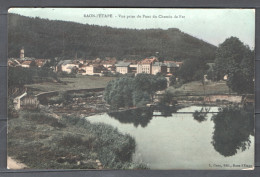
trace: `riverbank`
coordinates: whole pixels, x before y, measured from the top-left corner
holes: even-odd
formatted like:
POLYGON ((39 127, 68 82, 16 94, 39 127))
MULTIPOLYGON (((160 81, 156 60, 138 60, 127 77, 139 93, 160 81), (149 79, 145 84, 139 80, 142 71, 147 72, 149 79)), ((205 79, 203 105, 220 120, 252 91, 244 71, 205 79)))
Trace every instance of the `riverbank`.
MULTIPOLYGON (((117 110, 111 110, 109 105, 104 101, 103 96, 103 92, 87 92, 89 93, 66 94, 66 96, 59 95, 51 97, 47 106, 40 107, 46 111, 55 116, 61 117, 66 115, 71 116, 81 117, 82 118, 105 113, 122 112, 137 109, 139 108, 137 107, 121 108, 117 110)), ((171 106, 165 106, 167 111, 174 112, 179 109, 190 106, 217 106, 221 107, 233 104, 242 104, 243 98, 242 96, 234 95, 212 95, 208 96, 184 96, 172 98, 177 102, 171 106)), ((157 102, 152 104, 147 104, 141 108, 149 107, 153 107, 155 109, 162 109, 164 113, 165 110, 160 103, 161 102, 157 102)))
POLYGON ((60 120, 45 114, 37 111, 20 111, 19 118, 10 118, 8 124, 8 155, 18 160, 29 168, 44 169, 100 169, 100 163, 103 169, 129 169, 142 168, 143 165, 131 163, 132 159, 132 155, 135 151, 135 140, 129 135, 121 133, 114 127, 100 123, 93 123, 81 118, 69 116, 63 116, 60 120))

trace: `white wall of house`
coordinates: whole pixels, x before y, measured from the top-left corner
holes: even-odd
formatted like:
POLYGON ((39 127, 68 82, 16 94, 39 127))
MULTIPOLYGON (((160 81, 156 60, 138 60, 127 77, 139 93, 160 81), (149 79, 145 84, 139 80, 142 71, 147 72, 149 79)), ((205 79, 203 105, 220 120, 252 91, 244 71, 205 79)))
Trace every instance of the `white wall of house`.
POLYGON ((137 73, 144 73, 151 74, 151 71, 152 69, 150 64, 138 64, 137 67, 137 73))
POLYGON ((79 68, 78 67, 78 65, 74 64, 67 64, 65 65, 61 65, 62 72, 63 71, 69 73, 73 72, 72 71, 72 68, 75 67, 79 68))
POLYGON ((85 69, 86 73, 85 71, 84 75, 94 75, 94 67, 92 66, 86 66, 85 69))
POLYGON ((24 64, 22 64, 21 67, 28 68, 30 67, 30 65, 24 64))
POLYGON ((128 72, 128 67, 116 67, 116 72, 123 74, 129 73, 128 72))
POLYGON ((156 74, 161 72, 161 66, 152 66, 152 74, 155 75, 156 75, 156 74))

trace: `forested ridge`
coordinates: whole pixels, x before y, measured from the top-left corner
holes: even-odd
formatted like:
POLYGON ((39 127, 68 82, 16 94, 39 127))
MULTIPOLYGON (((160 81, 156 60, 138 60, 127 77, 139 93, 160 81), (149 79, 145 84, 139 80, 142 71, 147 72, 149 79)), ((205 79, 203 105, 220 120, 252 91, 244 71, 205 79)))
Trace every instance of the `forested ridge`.
POLYGON ((45 19, 27 17, 15 14, 9 14, 8 33, 9 42, 8 47, 8 53, 9 57, 19 57, 19 51, 23 46, 25 50, 25 56, 39 58, 49 58, 60 57, 64 59, 70 59, 75 57, 82 58, 93 59, 97 57, 101 58, 108 57, 115 57, 118 59, 141 59, 145 57, 158 55, 159 58, 170 60, 182 60, 196 58, 203 56, 207 60, 214 60, 216 47, 210 44, 185 33, 176 28, 172 28, 167 30, 157 29, 148 29, 144 30, 111 28, 112 27, 83 24, 73 22, 57 21, 45 19))

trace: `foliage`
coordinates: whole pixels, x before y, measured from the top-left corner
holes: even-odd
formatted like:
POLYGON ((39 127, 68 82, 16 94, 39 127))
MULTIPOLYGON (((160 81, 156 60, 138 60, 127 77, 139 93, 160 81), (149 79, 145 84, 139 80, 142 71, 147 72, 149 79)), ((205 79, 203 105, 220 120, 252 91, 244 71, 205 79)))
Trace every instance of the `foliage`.
POLYGON ((108 104, 109 104, 113 107, 112 108, 126 107, 128 106, 128 107, 133 105, 132 94, 134 89, 133 87, 134 83, 134 79, 131 77, 120 77, 116 79, 109 82, 106 87, 104 94, 104 98, 108 104))
POLYGON ((54 80, 57 80, 56 72, 55 74, 51 69, 47 68, 37 68, 31 67, 33 68, 14 67, 9 67, 8 70, 8 86, 9 88, 16 87, 20 87, 26 84, 30 84, 40 82, 56 79, 54 80))
POLYGON ((251 142, 249 138, 249 135, 254 135, 254 114, 253 107, 245 108, 240 108, 236 106, 231 106, 220 109, 218 114, 213 116, 212 119, 215 123, 212 143, 216 151, 217 151, 224 156, 232 156, 238 152, 238 150, 242 150, 243 151, 248 148, 249 148, 251 142))
POLYGON ((168 85, 172 86, 176 84, 177 82, 177 80, 176 75, 175 77, 174 75, 170 77, 169 80, 170 84, 168 85))
POLYGON ((23 118, 24 118, 28 120, 36 123, 37 124, 44 124, 49 125, 53 127, 57 127, 61 128, 66 126, 58 121, 58 120, 51 116, 49 116, 43 113, 35 112, 26 112, 23 114, 23 118))
MULTIPOLYGON (((136 144, 134 138, 127 134, 122 134, 115 128, 111 126, 101 123, 92 124, 85 119, 76 118, 74 117, 69 117, 67 116, 62 119, 67 124, 73 125, 74 126, 80 128, 84 127, 84 129, 89 131, 90 134, 95 138, 91 140, 91 143, 97 153, 100 160, 105 168, 117 168, 117 169, 129 167, 127 162, 131 162, 132 158, 132 154, 135 152, 135 148, 136 144), (126 162, 127 166, 124 166, 126 162)), ((71 146, 75 146, 75 144, 81 144, 85 146, 87 144, 81 139, 76 137, 73 141, 73 136, 71 142, 71 146)), ((64 142, 66 141, 61 141, 64 142)))
POLYGON ((8 119, 14 118, 18 118, 19 115, 18 112, 15 110, 14 105, 12 100, 9 96, 8 99, 8 103, 7 101, 8 111, 8 119))
POLYGON ((167 80, 162 76, 158 76, 146 74, 139 74, 135 77, 130 76, 126 76, 120 77, 114 80, 110 81, 106 87, 104 94, 104 98, 107 103, 110 104, 112 109, 117 109, 121 107, 142 106, 148 103, 153 99, 153 94, 154 96, 155 92, 161 90, 166 89, 167 85, 167 80))
POLYGON ((102 58, 110 56, 118 59, 122 59, 126 58, 131 59, 141 59, 148 56, 152 56, 159 52, 159 57, 167 60, 171 60, 175 58, 180 59, 194 58, 202 54, 206 58, 213 61, 216 47, 206 42, 189 35, 175 28, 165 30, 159 29, 149 29, 145 30, 129 29, 117 29, 109 27, 102 27, 94 25, 81 24, 72 22, 56 21, 45 19, 26 17, 14 14, 9 14, 8 35, 9 40, 8 47, 8 56, 16 58, 19 57, 19 50, 24 47, 26 56, 40 58, 53 58, 58 57, 64 59, 69 59, 74 58, 76 53, 77 53, 78 58, 87 58, 92 59, 97 57, 102 58))
POLYGON ((137 74, 134 80, 135 91, 144 91, 151 95, 152 96, 157 91, 163 90, 167 88, 167 79, 166 81, 165 77, 158 75, 152 75, 143 73, 141 74, 137 74))
POLYGON ((32 112, 27 112, 17 120, 10 119, 8 127, 8 154, 25 164, 30 168, 45 169, 97 169, 98 167, 96 162, 97 158, 101 162, 104 169, 128 169, 146 167, 141 164, 136 164, 132 163, 132 156, 135 151, 135 140, 130 135, 120 133, 115 127, 100 123, 93 124, 85 119, 74 117, 65 116, 60 120, 53 118, 42 113, 32 112), (62 126, 53 126, 53 121, 58 121, 62 126))
POLYGON ((147 104, 151 101, 151 98, 149 94, 147 93, 149 92, 142 92, 138 90, 139 91, 134 91, 133 94, 133 105, 135 105, 137 107, 141 107, 147 104))
POLYGON ((175 100, 173 99, 174 97, 172 96, 174 96, 171 92, 167 91, 165 93, 160 100, 160 105, 168 105, 166 106, 173 104, 175 104, 175 100))
POLYGON ((182 66, 180 68, 177 73, 177 76, 185 83, 193 81, 201 81, 204 77, 204 73, 205 75, 208 69, 208 67, 206 64, 206 59, 205 61, 204 57, 199 57, 201 58, 188 59, 184 61, 182 66))
POLYGON ((215 76, 217 80, 223 79, 224 75, 228 75, 227 85, 234 91, 238 93, 253 93, 254 89, 254 51, 251 51, 249 47, 243 44, 237 37, 231 37, 227 39, 221 44, 220 44, 216 52, 215 67, 214 66, 215 76))
MULTIPOLYGON (((71 94, 65 91, 63 92, 58 92, 60 93, 56 96, 55 96, 48 98, 48 101, 46 101, 50 104, 59 104, 64 103, 62 104, 66 105, 72 102, 73 100, 73 96, 76 96, 73 94, 71 94)), ((83 97, 86 95, 82 95, 83 97)))

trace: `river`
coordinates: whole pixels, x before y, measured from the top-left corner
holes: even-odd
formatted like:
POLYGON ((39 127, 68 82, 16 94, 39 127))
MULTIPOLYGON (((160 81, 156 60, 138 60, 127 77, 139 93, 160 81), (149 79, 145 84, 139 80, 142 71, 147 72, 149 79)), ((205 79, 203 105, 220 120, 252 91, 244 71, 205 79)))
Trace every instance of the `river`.
POLYGON ((200 111, 202 107, 196 106, 189 107, 180 109, 175 113, 167 117, 161 116, 159 112, 153 112, 150 117, 145 113, 147 121, 138 122, 125 119, 116 118, 107 114, 96 115, 85 118, 93 123, 100 122, 108 124, 118 128, 119 131, 123 133, 127 133, 134 137, 137 145, 135 154, 133 156, 133 160, 134 162, 147 164, 150 169, 232 169, 242 169, 250 167, 254 165, 254 137, 249 134, 249 139, 251 143, 249 147, 243 151, 239 149, 236 154, 227 157, 216 151, 211 142, 214 131, 214 123, 211 119, 212 116, 218 112, 218 107, 211 107, 205 121, 199 122, 193 118, 192 113, 196 110, 200 111))

